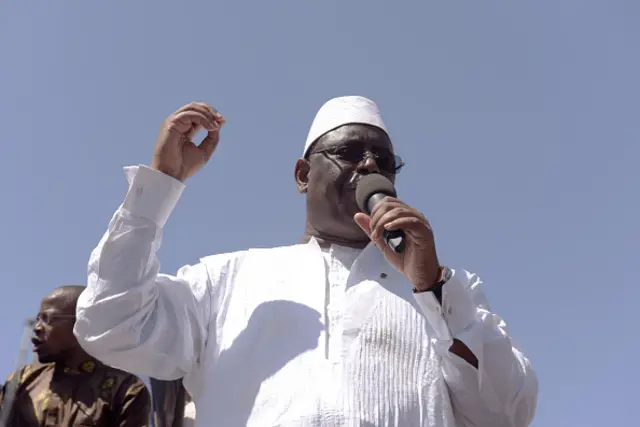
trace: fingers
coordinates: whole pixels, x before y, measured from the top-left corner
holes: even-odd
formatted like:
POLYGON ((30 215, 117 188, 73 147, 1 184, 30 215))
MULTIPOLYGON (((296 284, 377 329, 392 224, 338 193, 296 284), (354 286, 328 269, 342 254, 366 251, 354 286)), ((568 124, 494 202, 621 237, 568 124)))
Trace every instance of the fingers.
POLYGON ((202 151, 206 161, 208 161, 214 152, 218 145, 220 132, 218 128, 218 130, 210 131, 207 136, 200 144, 198 148, 202 151))
POLYGON ((386 225, 399 219, 404 218, 410 217, 415 218, 415 214, 413 212, 399 208, 395 208, 388 212, 378 219, 376 223, 374 224, 372 219, 372 234, 371 236, 372 240, 376 240, 382 236, 384 231, 388 229, 386 225))
POLYGON ((410 209, 407 205, 392 197, 387 197, 375 206, 371 213, 371 229, 373 234, 381 235, 380 233, 376 233, 376 231, 380 232, 382 225, 390 220, 388 215, 385 219, 385 223, 380 220, 386 215, 393 211, 392 217, 399 215, 402 211, 406 211, 410 209))
POLYGON ((210 159, 219 143, 220 128, 226 121, 218 111, 210 105, 203 102, 193 102, 178 109, 170 118, 169 125, 169 129, 184 135, 190 141, 203 128, 207 130, 208 134, 198 146, 207 162, 210 159))
POLYGON ((219 112, 209 105, 201 102, 193 102, 182 107, 170 116, 167 122, 169 131, 176 132, 188 138, 189 140, 195 136, 199 130, 203 128, 211 132, 220 129, 221 125, 226 122, 219 112))
POLYGON ((197 111, 207 116, 210 121, 215 122, 222 124, 226 122, 226 121, 218 111, 213 107, 203 102, 193 102, 186 105, 177 110, 174 115, 187 111, 192 110, 197 111))
POLYGON ((184 135, 186 136, 188 140, 192 141, 195 136, 202 128, 200 125, 196 124, 192 124, 192 125, 191 129, 184 135))
POLYGON ((411 208, 404 203, 394 198, 385 198, 383 202, 377 205, 372 213, 370 224, 372 241, 381 238, 385 230, 405 229, 410 230, 416 230, 421 228, 430 229, 429 224, 425 217, 419 212, 411 208))
POLYGON ((188 110, 177 114, 169 120, 168 127, 170 131, 174 131, 186 136, 188 133, 192 132, 195 126, 199 126, 209 131, 215 130, 219 128, 219 124, 210 120, 206 115, 200 112, 192 110, 188 110))
POLYGON ((427 223, 420 218, 409 215, 394 219, 384 224, 383 230, 404 230, 407 234, 412 235, 417 238, 429 236, 425 233, 431 234, 431 230, 427 223))
POLYGON ((372 221, 374 218, 378 218, 386 212, 394 208, 399 207, 403 207, 410 208, 406 204, 395 198, 391 197, 385 197, 382 201, 375 206, 371 213, 372 221))

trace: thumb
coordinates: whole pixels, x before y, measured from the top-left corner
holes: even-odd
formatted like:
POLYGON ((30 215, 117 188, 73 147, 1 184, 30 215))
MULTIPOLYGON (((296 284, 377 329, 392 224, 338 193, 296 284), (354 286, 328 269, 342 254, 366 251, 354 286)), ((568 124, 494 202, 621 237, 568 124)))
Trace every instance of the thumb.
POLYGON ((354 215, 354 220, 359 227, 369 236, 371 235, 371 231, 370 226, 371 218, 367 215, 363 213, 359 212, 354 215))
POLYGON ((210 159, 218 145, 220 136, 220 128, 208 132, 208 133, 204 140, 200 143, 199 148, 204 154, 206 162, 210 159))

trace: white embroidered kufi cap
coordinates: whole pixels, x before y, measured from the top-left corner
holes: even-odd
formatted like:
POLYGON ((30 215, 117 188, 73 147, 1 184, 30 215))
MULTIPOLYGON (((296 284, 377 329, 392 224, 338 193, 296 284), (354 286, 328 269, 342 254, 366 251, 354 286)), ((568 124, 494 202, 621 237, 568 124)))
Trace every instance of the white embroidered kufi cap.
POLYGON ((319 110, 311 126, 306 142, 303 154, 304 158, 312 144, 320 137, 326 133, 339 127, 348 124, 364 124, 377 127, 388 133, 382 118, 378 107, 375 102, 367 98, 359 96, 345 96, 332 99, 326 102, 319 110))

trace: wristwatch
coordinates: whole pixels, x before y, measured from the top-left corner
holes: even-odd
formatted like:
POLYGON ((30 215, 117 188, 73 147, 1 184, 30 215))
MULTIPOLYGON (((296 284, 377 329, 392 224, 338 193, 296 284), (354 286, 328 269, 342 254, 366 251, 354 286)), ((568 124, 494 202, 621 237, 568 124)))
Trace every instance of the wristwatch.
POLYGON ((449 268, 445 266, 441 266, 439 269, 438 281, 434 285, 427 289, 423 290, 418 290, 414 288, 413 292, 415 293, 432 292, 440 304, 442 304, 442 289, 443 285, 449 281, 453 275, 453 271, 449 268))

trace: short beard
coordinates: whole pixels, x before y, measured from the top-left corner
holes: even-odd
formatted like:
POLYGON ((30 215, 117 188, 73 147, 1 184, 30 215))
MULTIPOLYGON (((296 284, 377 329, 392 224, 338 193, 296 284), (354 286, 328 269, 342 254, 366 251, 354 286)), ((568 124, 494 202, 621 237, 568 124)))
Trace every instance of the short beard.
POLYGON ((60 359, 60 357, 55 356, 47 354, 37 354, 37 358, 39 362, 43 364, 52 363, 58 362, 60 359))

